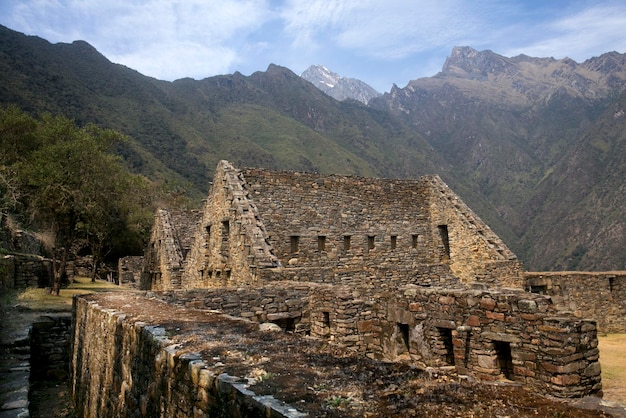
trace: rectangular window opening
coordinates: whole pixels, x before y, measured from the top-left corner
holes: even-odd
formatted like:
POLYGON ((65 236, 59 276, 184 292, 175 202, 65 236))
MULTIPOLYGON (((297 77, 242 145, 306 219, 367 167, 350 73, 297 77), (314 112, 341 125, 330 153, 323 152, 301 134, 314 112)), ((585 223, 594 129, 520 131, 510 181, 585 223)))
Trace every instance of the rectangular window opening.
POLYGON ((326 249, 326 236, 318 236, 318 251, 325 251, 326 249))
POLYGON ((409 351, 410 347, 409 340, 410 342, 409 335, 410 337, 409 330, 409 324, 397 323, 397 330, 406 351, 409 351))
POLYGON ((322 312, 323 314, 323 323, 324 327, 330 327, 330 313, 328 312, 322 312))
POLYGON ((510 343, 502 341, 493 341, 496 353, 497 359, 497 364, 499 369, 503 376, 507 379, 512 380, 514 375, 513 370, 513 366, 511 350, 510 343))
POLYGON ((450 259, 450 243, 449 238, 448 225, 438 225, 438 228, 444 250, 444 259, 450 259))
POLYGON ((418 246, 418 236, 417 234, 413 234, 411 237, 412 239, 411 244, 412 248, 417 248, 418 246))
POLYGON ((298 253, 299 251, 299 236, 292 236, 291 235, 290 240, 291 253, 298 253))
POLYGON ((230 224, 228 220, 226 220, 222 222, 222 240, 223 242, 227 242, 229 238, 230 232, 230 224))
POLYGON ((351 248, 351 236, 347 235, 346 234, 343 238, 344 251, 349 251, 351 248))
POLYGON ((397 247, 397 236, 393 235, 390 238, 390 244, 391 250, 395 250, 397 247))
POLYGON ((611 293, 614 291, 614 279, 613 277, 609 277, 608 279, 609 289, 611 293))
POLYGON ((530 288, 531 293, 533 293, 545 295, 547 294, 547 286, 545 285, 531 285, 530 288))
POLYGON ((375 236, 372 235, 367 237, 367 251, 375 249, 375 236))
POLYGON ((452 337, 452 329, 444 328, 437 328, 439 334, 441 347, 440 346, 440 350, 441 358, 449 365, 454 365, 454 349, 452 337))

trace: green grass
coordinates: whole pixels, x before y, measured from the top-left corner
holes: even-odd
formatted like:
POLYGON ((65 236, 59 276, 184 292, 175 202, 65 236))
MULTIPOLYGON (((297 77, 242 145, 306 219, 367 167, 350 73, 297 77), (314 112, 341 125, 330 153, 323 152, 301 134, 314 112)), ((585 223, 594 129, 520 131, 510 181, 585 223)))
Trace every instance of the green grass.
POLYGON ((62 311, 71 310, 73 296, 79 294, 87 294, 96 292, 119 291, 129 289, 106 281, 98 280, 93 282, 88 278, 80 277, 73 280, 69 287, 61 289, 59 296, 48 294, 44 288, 28 288, 16 294, 15 303, 32 310, 53 311, 62 311))

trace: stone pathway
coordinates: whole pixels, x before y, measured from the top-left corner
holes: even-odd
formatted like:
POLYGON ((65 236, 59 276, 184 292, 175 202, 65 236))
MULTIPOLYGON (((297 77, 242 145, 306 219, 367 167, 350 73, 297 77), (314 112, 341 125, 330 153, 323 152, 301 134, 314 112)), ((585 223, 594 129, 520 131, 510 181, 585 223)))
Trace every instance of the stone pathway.
POLYGON ((0 418, 29 417, 28 401, 30 366, 30 352, 29 331, 31 322, 40 313, 19 312, 17 307, 7 310, 3 310, 0 327, 0 418))

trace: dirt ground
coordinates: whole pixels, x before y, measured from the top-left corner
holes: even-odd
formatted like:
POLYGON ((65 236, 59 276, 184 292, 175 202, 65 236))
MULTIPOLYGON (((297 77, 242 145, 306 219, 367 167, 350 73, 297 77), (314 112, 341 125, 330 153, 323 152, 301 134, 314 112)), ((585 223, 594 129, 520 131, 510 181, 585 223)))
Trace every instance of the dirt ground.
MULTIPOLYGON (((230 322, 206 312, 184 308, 184 315, 173 315, 163 310, 163 303, 143 298, 136 293, 123 294, 117 293, 108 300, 133 316, 157 323, 188 340, 185 345, 188 350, 202 353, 208 364, 218 364, 218 371, 252 379, 257 383, 249 388, 259 395, 271 394, 313 417, 392 417, 396 416, 419 417, 424 416, 489 417, 592 417, 619 416, 619 408, 603 408, 596 399, 578 403, 588 409, 580 408, 559 400, 538 396, 518 386, 502 384, 485 385, 469 381, 445 370, 423 370, 410 365, 369 360, 340 350, 322 341, 300 337, 287 333, 260 333, 253 325, 240 322, 230 322), (171 318, 187 318, 183 322, 171 318), (197 338, 197 333, 208 338, 197 338)), ((626 387, 626 335, 611 335, 600 337, 600 344, 605 400, 624 402, 626 387)), ((34 384, 31 400, 31 417, 74 418, 68 388, 62 383, 34 384)), ((29 296, 3 306, 3 318, 21 318, 28 321, 41 312, 34 309, 36 297, 29 296)), ((0 329, 3 334, 14 327, 6 325, 0 329)), ((44 311, 52 309, 46 301, 44 311)), ((105 291, 104 286, 91 291, 105 291)), ((87 293, 86 288, 74 292, 87 293)))

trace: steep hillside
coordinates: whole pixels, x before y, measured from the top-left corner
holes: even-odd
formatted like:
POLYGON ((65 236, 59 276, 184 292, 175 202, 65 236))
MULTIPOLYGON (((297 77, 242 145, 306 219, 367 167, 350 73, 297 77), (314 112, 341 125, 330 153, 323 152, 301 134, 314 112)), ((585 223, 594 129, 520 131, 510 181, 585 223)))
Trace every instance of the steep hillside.
MULTIPOLYGON (((574 225, 566 221, 571 216, 580 216, 581 207, 567 202, 564 189, 547 187, 546 178, 571 174, 569 164, 582 158, 587 162, 587 167, 579 167, 594 183, 603 179, 604 162, 587 158, 588 149, 580 148, 581 138, 603 143, 606 148, 619 147, 619 135, 607 136, 607 132, 615 132, 604 113, 619 112, 619 94, 626 84, 626 56, 612 52, 578 64, 569 59, 535 58, 524 56, 506 58, 489 51, 479 52, 467 47, 454 49, 438 76, 411 81, 403 90, 395 86, 390 92, 370 104, 379 109, 386 109, 410 124, 463 176, 469 181, 473 190, 497 207, 497 217, 514 230, 514 236, 508 236, 505 230, 499 231, 516 252, 521 255, 530 269, 576 268, 578 262, 569 256, 573 248, 565 249, 567 237, 576 236, 574 225), (553 251, 547 250, 540 224, 548 220, 554 212, 561 212, 560 229, 552 233, 553 251), (545 201, 550 194, 550 205, 545 201)), ((624 185, 624 178, 617 176, 606 182, 601 199, 611 200, 624 185)), ((599 264, 599 260, 580 265, 586 268, 617 268, 620 262, 611 257, 611 262, 599 264)), ((581 240, 579 250, 603 239, 598 235, 585 244, 581 240)), ((577 185, 577 176, 572 179, 570 186, 582 192, 586 186, 577 185)), ((486 217, 498 229, 499 220, 486 217)), ((598 211, 590 206, 586 211, 598 211)))
POLYGON ((533 197, 524 209, 529 225, 522 238, 528 263, 544 269, 605 270, 626 269, 626 91, 623 91, 618 99, 605 110, 596 123, 552 169, 546 177, 535 188, 533 197), (542 242, 540 247, 535 242, 542 242))
POLYGON ((79 41, 71 44, 52 44, 35 37, 28 37, 5 28, 0 28, 0 49, 3 77, 0 83, 0 103, 17 103, 21 108, 35 113, 45 111, 68 115, 80 123, 93 122, 121 131, 132 139, 120 152, 137 171, 177 183, 191 182, 191 190, 199 194, 206 191, 211 174, 218 160, 226 158, 239 165, 261 166, 271 168, 308 170, 334 173, 396 177, 414 176, 439 170, 445 165, 434 150, 416 133, 400 124, 388 113, 370 109, 358 103, 339 103, 287 69, 272 65, 265 71, 246 77, 238 73, 199 80, 183 79, 172 83, 151 79, 125 67, 111 63, 88 44, 79 41))

